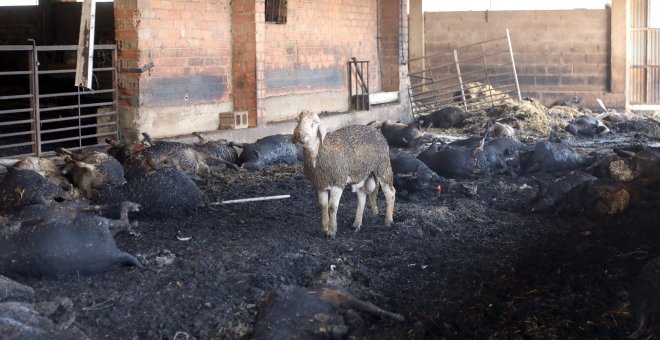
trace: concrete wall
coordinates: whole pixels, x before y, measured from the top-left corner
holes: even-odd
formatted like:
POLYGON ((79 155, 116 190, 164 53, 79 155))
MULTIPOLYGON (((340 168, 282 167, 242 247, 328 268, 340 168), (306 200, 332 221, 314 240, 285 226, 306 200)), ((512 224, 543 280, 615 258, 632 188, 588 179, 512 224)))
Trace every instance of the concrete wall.
MULTIPOLYGON (((523 95, 539 99, 546 105, 550 105, 557 100, 567 100, 577 95, 583 98, 583 103, 595 108, 595 98, 601 98, 612 107, 623 107, 625 103, 624 86, 613 86, 611 79, 612 68, 611 51, 612 42, 611 13, 610 9, 596 10, 583 10, 538 11, 446 12, 426 12, 424 18, 425 52, 428 55, 444 51, 450 51, 454 48, 502 36, 507 28, 510 30, 520 85, 523 95)), ((614 72, 625 72, 619 69, 614 72)))

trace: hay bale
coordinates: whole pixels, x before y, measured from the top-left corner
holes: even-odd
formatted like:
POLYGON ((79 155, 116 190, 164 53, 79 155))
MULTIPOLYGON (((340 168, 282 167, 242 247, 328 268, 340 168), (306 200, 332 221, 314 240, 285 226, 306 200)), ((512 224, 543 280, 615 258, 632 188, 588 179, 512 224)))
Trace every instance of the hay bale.
MULTIPOLYGON (((469 111, 491 108, 493 105, 508 104, 512 104, 513 100, 509 95, 495 88, 491 85, 478 82, 470 82, 465 84, 464 85, 464 93, 467 103, 468 112, 469 111)), ((461 101, 459 92, 456 96, 460 102, 461 101)))
POLYGON ((549 123, 548 116, 546 112, 547 110, 544 106, 534 99, 526 100, 521 103, 516 103, 512 105, 508 104, 503 105, 501 109, 500 118, 496 121, 512 126, 514 129, 522 131, 526 134, 535 136, 546 137, 550 134, 552 130, 549 123))

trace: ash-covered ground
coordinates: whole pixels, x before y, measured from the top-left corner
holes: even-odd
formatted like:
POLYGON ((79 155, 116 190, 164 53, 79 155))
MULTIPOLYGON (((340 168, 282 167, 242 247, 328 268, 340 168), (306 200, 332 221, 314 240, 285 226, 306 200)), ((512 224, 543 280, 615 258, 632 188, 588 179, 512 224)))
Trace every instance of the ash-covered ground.
MULTIPOLYGON (((260 309, 269 294, 285 287, 314 287, 319 281, 406 318, 402 322, 345 306, 338 308, 346 327, 342 332, 307 334, 303 337, 343 335, 350 338, 420 339, 425 338, 623 338, 636 329, 628 304, 637 274, 644 263, 660 254, 659 209, 657 202, 641 202, 619 215, 601 219, 530 213, 526 206, 536 194, 540 183, 532 176, 496 176, 485 179, 444 181, 442 193, 396 199, 393 227, 383 227, 384 200, 381 193, 378 201, 381 213, 376 217, 367 210, 361 232, 355 233, 349 227, 355 214, 356 196, 345 189, 339 208, 339 226, 336 238, 328 239, 321 234, 316 194, 303 172, 301 164, 272 166, 262 171, 223 171, 209 181, 197 182, 211 201, 289 194, 289 199, 201 207, 189 218, 140 221, 133 234, 121 233, 115 237, 120 248, 137 256, 148 268, 122 267, 98 276, 47 280, 26 278, 17 280, 36 289, 35 301, 45 301, 64 296, 72 299, 76 327, 92 338, 132 339, 251 338, 260 309)), ((599 145, 579 140, 578 150, 586 153, 639 142, 632 136, 597 137, 599 145)), ((391 149, 392 155, 416 154, 419 150, 391 149)))

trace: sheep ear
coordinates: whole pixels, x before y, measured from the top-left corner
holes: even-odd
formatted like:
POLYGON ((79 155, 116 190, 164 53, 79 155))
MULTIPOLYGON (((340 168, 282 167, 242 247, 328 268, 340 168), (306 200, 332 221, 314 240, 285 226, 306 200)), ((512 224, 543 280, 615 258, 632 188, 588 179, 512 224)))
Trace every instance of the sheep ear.
POLYGON ((322 145, 323 143, 323 141, 327 133, 327 131, 324 125, 323 126, 320 122, 318 124, 317 135, 319 138, 322 145))

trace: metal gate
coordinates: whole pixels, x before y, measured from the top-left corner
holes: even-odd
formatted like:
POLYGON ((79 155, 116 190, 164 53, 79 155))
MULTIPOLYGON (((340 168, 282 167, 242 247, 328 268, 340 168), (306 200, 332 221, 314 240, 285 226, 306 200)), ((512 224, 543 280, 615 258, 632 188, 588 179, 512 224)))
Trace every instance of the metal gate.
POLYGON ((509 97, 521 101, 520 91, 509 31, 507 28, 505 36, 460 47, 453 50, 414 58, 409 60, 409 86, 408 90, 413 114, 418 115, 429 113, 447 106, 461 106, 467 111, 474 111, 488 108, 504 103, 509 97))
POLYGON ((75 68, 75 54, 77 46, 73 45, 53 46, 36 46, 32 40, 33 45, 10 45, 0 46, 0 124, 0 157, 33 156, 46 156, 54 154, 54 150, 59 147, 75 149, 90 146, 105 145, 104 138, 118 138, 116 62, 117 56, 115 45, 94 45, 93 90, 85 90, 74 86, 75 68))
POLYGON ((631 24, 630 29, 630 50, 631 59, 629 71, 629 98, 630 108, 634 110, 649 110, 660 109, 660 13, 660 8, 652 8, 653 6, 660 7, 660 1, 654 0, 631 0, 630 5, 631 24))
POLYGON ((369 100, 369 61, 358 61, 354 56, 348 63, 348 82, 350 102, 350 110, 369 110, 370 105, 369 100))

